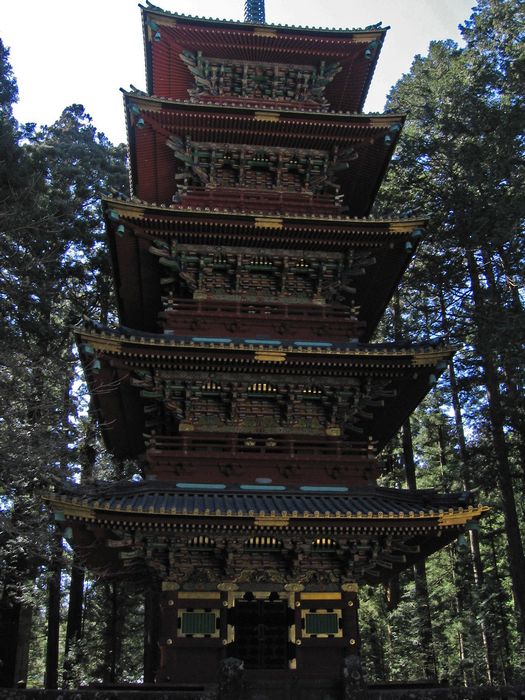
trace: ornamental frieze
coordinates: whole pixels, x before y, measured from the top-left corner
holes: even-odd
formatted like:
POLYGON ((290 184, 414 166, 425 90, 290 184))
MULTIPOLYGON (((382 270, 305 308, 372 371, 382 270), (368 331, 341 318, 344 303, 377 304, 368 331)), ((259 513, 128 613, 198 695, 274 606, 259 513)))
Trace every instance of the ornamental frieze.
POLYGON ((172 372, 134 369, 129 382, 139 390, 143 401, 148 426, 163 427, 162 432, 176 423, 179 431, 196 431, 230 433, 258 433, 321 435, 358 435, 364 432, 363 424, 373 418, 374 408, 383 407, 385 399, 395 396, 386 378, 334 378, 331 385, 306 384, 302 381, 287 383, 257 381, 223 381, 218 375, 214 381, 188 380, 186 372, 172 372))
POLYGON ((158 258, 161 272, 160 282, 163 288, 165 308, 169 308, 170 295, 185 298, 202 299, 212 295, 214 299, 253 301, 310 302, 324 304, 336 301, 350 305, 356 294, 356 279, 366 275, 368 270, 376 265, 377 259, 372 249, 364 248, 351 249, 346 253, 324 253, 306 251, 239 249, 232 247, 218 247, 213 249, 203 246, 191 246, 174 241, 156 240, 149 248, 150 253, 158 258))
POLYGON ((358 152, 352 147, 333 147, 330 151, 247 144, 231 144, 193 141, 187 137, 183 139, 177 135, 171 135, 166 144, 172 149, 177 166, 175 177, 179 196, 186 193, 189 187, 234 188, 288 192, 338 195, 340 186, 336 181, 337 172, 348 169, 350 162, 358 158, 358 152))
POLYGON ((324 95, 325 88, 341 69, 340 64, 321 61, 317 66, 256 61, 245 61, 234 59, 205 57, 200 51, 192 52, 184 50, 180 57, 192 75, 195 86, 187 92, 195 99, 206 97, 236 98, 281 102, 310 102, 328 109, 328 103, 324 95))

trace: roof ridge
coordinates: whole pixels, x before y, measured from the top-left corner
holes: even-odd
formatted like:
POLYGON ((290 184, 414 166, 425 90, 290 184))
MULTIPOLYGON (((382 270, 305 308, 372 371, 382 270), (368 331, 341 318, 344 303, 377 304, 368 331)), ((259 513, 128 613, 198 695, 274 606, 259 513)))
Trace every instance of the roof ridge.
POLYGON ((307 26, 269 23, 257 23, 240 20, 208 17, 172 12, 159 7, 146 0, 146 6, 139 3, 139 6, 143 12, 162 15, 191 21, 206 22, 217 22, 221 24, 234 24, 238 26, 244 26, 252 28, 275 29, 285 29, 295 31, 303 31, 314 32, 314 31, 347 33, 367 33, 376 32, 380 34, 385 34, 390 28, 390 26, 382 26, 382 22, 360 28, 356 27, 351 28, 307 26))

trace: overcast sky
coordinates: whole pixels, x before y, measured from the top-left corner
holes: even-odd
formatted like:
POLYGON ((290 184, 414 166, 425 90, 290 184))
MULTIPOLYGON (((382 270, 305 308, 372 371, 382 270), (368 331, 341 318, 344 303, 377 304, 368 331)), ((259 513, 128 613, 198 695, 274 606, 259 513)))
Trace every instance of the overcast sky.
MULTIPOLYGON (((119 87, 128 88, 130 83, 141 89, 145 89, 143 42, 139 8, 135 0, 0 0, 0 37, 11 50, 10 58, 19 86, 20 98, 15 114, 19 121, 49 124, 57 119, 63 108, 73 103, 81 103, 91 115, 97 128, 102 131, 114 142, 125 141, 124 116, 119 87)), ((474 0, 324 0, 317 2, 298 0, 266 0, 266 20, 272 23, 344 28, 362 27, 382 21, 383 25, 390 26, 364 111, 382 111, 389 88, 408 70, 416 54, 426 54, 430 40, 450 38, 460 42, 458 25, 470 16, 474 0)), ((226 0, 221 3, 210 0, 163 0, 160 4, 164 10, 208 17, 243 19, 243 0, 226 0)))

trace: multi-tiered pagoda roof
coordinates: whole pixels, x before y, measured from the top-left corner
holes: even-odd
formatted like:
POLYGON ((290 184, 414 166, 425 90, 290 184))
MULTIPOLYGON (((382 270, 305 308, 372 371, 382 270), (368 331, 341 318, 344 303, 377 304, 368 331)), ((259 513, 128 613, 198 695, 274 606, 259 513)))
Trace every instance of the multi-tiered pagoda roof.
POLYGON ((79 351, 107 449, 118 459, 135 459, 141 481, 69 486, 48 497, 86 563, 105 576, 162 581, 164 620, 159 639, 161 661, 156 680, 172 683, 203 678, 213 681, 221 655, 238 655, 250 669, 284 668, 304 674, 333 675, 348 645, 358 649, 357 584, 381 582, 448 543, 484 512, 468 495, 380 488, 380 452, 432 387, 449 362, 454 350, 438 342, 370 344, 374 331, 424 233, 425 219, 381 220, 367 218, 403 126, 404 114, 368 115, 360 113, 387 29, 327 30, 202 19, 172 14, 151 6, 143 9, 147 90, 124 92, 130 153, 131 197, 103 200, 121 325, 113 330, 92 323, 77 331, 79 351), (252 623, 272 633, 256 642, 246 631, 252 623))

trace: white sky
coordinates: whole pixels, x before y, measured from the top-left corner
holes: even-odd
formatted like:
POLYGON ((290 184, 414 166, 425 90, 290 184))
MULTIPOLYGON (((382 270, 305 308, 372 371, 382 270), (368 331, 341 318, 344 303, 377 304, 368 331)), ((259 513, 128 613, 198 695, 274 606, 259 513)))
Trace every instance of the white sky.
MULTIPOLYGON (((116 143, 125 140, 124 115, 119 87, 128 88, 130 83, 141 89, 145 88, 143 42, 139 8, 135 0, 0 0, 0 35, 5 45, 11 49, 10 60, 18 82, 20 98, 14 114, 20 122, 53 123, 65 107, 73 103, 81 103, 93 118, 95 126, 116 143)), ((272 23, 330 27, 361 27, 381 21, 392 28, 387 34, 364 111, 382 111, 389 88, 408 70, 416 53, 425 54, 431 40, 449 38, 460 41, 457 25, 470 16, 475 0, 325 0, 315 3, 298 0, 266 0, 266 20, 272 23)), ((157 0, 164 10, 201 16, 243 19, 243 0, 229 0, 220 4, 210 0, 157 0)))

